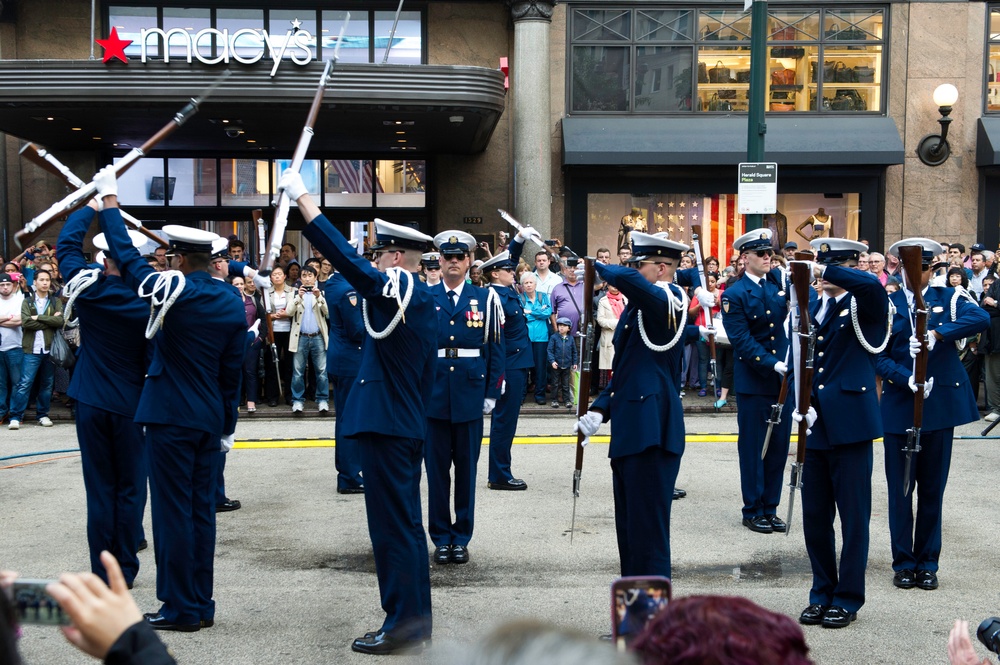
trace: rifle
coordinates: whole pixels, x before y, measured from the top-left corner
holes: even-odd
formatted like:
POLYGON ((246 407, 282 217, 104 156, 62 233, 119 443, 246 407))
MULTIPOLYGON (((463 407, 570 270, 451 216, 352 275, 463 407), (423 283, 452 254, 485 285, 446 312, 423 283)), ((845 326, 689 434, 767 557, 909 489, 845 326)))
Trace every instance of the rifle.
MULTIPOLYGON (((545 244, 540 235, 535 234, 530 237, 537 244, 554 260, 558 263, 560 258, 556 252, 549 246, 545 244)), ((511 225, 515 229, 519 232, 526 227, 521 223, 508 212, 498 208, 497 210, 501 217, 511 225)), ((593 294, 591 289, 589 293, 593 294)))
MULTIPOLYGON (((273 311, 271 299, 267 290, 263 294, 265 314, 266 337, 270 350, 280 397, 284 401, 283 390, 280 373, 279 358, 274 336, 272 316, 273 311)), ((253 218, 256 224, 258 239, 258 247, 260 261, 262 264, 266 250, 265 239, 266 233, 261 210, 257 209, 252 212, 253 218)))
MULTIPOLYGON (((717 356, 713 320, 711 307, 701 305, 705 315, 706 327, 713 331, 708 336, 707 340, 710 356, 710 367, 713 377, 713 394, 717 396, 719 392, 719 379, 717 375, 717 356)), ((699 240, 701 229, 701 225, 692 225, 692 245, 695 253, 697 269, 699 273, 702 288, 708 291, 708 273, 703 263, 701 246, 699 240)), ((765 452, 767 443, 765 438, 765 452)))
MULTIPOLYGON (((810 285, 813 278, 808 263, 791 263, 793 306, 797 316, 797 345, 793 346, 795 362, 795 378, 797 390, 797 411, 802 417, 798 427, 796 457, 791 467, 786 537, 791 531, 795 491, 802 488, 802 474, 805 459, 808 428, 806 417, 811 399, 815 336, 808 310, 810 285)), ((795 256, 796 261, 809 261, 813 258, 811 253, 797 252, 795 256)))
MULTIPOLYGON (((24 158, 63 180, 68 186, 78 189, 86 186, 85 182, 73 173, 68 167, 63 164, 48 151, 41 147, 29 142, 23 146, 19 153, 24 158)), ((124 221, 136 230, 163 247, 169 247, 169 243, 153 233, 143 226, 141 221, 123 210, 119 210, 124 221)))
POLYGON ((924 387, 927 377, 928 350, 926 341, 928 312, 922 294, 923 285, 922 276, 922 249, 919 245, 900 246, 899 254, 908 286, 913 293, 913 326, 914 334, 921 342, 921 348, 914 360, 913 378, 917 388, 914 398, 913 426, 907 430, 907 442, 903 450, 905 454, 904 475, 904 497, 908 496, 911 488, 911 475, 913 454, 921 452, 920 440, 924 398, 924 387))
MULTIPOLYGON (((580 358, 580 381, 577 393, 578 397, 577 418, 583 417, 588 412, 592 378, 592 354, 594 333, 593 309, 590 304, 589 298, 585 298, 580 328, 585 331, 582 352, 580 358)), ((584 449, 583 442, 585 435, 578 431, 577 436, 575 464, 572 483, 573 505, 570 532, 570 543, 572 544, 575 522, 576 504, 580 494, 580 486, 582 474, 584 449)), ((594 257, 584 257, 584 294, 592 294, 595 279, 594 257)))
POLYGON ((776 403, 771 406, 771 411, 767 423, 767 429, 762 448, 761 459, 763 460, 767 453, 773 428, 781 422, 781 410, 787 398, 789 387, 789 383, 788 372, 783 377, 778 397, 776 403))
MULTIPOLYGON (((314 127, 318 117, 326 87, 335 64, 339 58, 339 52, 350 17, 349 11, 342 25, 332 59, 327 61, 304 126, 292 158, 289 170, 300 171, 314 132, 314 127)), ((277 195, 275 216, 272 225, 268 252, 263 258, 260 265, 261 272, 268 275, 279 256, 287 224, 290 200, 286 192, 282 190, 277 195)))
MULTIPOLYGON (((28 246, 50 225, 56 220, 84 206, 97 192, 96 184, 92 181, 85 184, 34 218, 13 236, 19 249, 28 246)), ((199 110, 200 105, 212 94, 231 73, 228 69, 218 78, 198 97, 193 98, 161 129, 138 148, 134 148, 114 166, 116 176, 120 178, 129 168, 182 125, 199 110)))

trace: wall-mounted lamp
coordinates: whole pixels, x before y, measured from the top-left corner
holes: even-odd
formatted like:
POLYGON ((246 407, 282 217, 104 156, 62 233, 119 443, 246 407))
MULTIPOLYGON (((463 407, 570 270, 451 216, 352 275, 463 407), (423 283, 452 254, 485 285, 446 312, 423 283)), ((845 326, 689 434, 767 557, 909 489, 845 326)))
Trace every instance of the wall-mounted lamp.
POLYGON ((916 151, 919 158, 924 164, 931 166, 938 166, 944 163, 950 155, 950 147, 947 141, 948 129, 952 120, 949 116, 958 97, 958 89, 952 84, 942 84, 935 89, 933 95, 934 103, 938 106, 941 116, 938 120, 941 127, 941 133, 937 135, 928 135, 921 140, 916 151))

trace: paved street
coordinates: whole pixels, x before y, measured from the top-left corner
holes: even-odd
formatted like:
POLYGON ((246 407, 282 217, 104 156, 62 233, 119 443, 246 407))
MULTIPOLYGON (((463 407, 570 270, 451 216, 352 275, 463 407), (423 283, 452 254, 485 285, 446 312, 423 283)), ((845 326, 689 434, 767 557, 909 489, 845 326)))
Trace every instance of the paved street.
MULTIPOLYGON (((215 627, 192 634, 163 634, 179 661, 186 664, 315 663, 369 662, 374 658, 351 653, 350 639, 378 627, 382 619, 361 496, 336 495, 332 448, 243 447, 230 454, 226 477, 229 497, 242 500, 242 511, 219 515, 215 594, 218 605, 215 627)), ((618 570, 607 445, 594 443, 587 450, 574 542, 569 544, 573 450, 567 443, 536 443, 536 438, 514 449, 514 471, 529 484, 528 492, 506 493, 485 490, 486 452, 481 456, 475 533, 469 565, 432 567, 435 651, 393 662, 461 662, 460 650, 499 622, 516 617, 538 617, 595 635, 609 632, 609 585, 618 570)), ((970 438, 956 441, 945 506, 945 528, 939 591, 898 590, 892 586, 881 444, 876 444, 867 603, 853 627, 836 631, 810 627, 805 633, 818 663, 947 663, 946 636, 955 618, 967 618, 974 626, 985 617, 1000 615, 1000 575, 996 553, 996 473, 1000 465, 999 441, 970 438)), ((689 497, 673 504, 672 537, 675 595, 706 593, 744 595, 767 607, 794 617, 807 605, 810 573, 802 537, 799 499, 790 536, 753 534, 741 526, 735 438, 689 441, 678 481, 689 497)), ((86 570, 85 504, 79 456, 65 452, 48 456, 61 459, 0 469, 0 565, 31 577, 52 577, 64 570, 86 570)), ((47 431, 28 423, 20 432, 0 431, 0 457, 76 448, 74 426, 62 421, 47 431)), ((237 440, 332 438, 333 419, 241 421, 237 440)), ((73 649, 53 628, 28 627, 21 645, 26 664, 93 662, 73 649)), ((568 435, 573 419, 562 410, 522 420, 518 436, 568 435)), ((143 612, 157 609, 153 548, 139 555, 143 564, 133 592, 143 612)), ((736 432, 734 414, 691 415, 686 422, 689 434, 736 432)), ((47 460, 47 456, 0 460, 0 467, 47 460)), ((975 436, 983 425, 962 427, 960 435, 975 436)))

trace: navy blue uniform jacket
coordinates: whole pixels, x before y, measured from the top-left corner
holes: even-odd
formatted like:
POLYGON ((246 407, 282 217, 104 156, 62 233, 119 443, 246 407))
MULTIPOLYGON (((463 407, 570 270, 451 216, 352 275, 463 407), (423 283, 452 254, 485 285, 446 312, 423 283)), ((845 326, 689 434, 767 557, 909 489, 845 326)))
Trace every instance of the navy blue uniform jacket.
POLYGON ((503 336, 505 351, 505 369, 525 369, 534 367, 534 361, 528 331, 527 322, 520 299, 516 291, 512 288, 499 285, 492 285, 488 288, 493 289, 501 299, 505 318, 503 329, 503 336))
POLYGON ((340 273, 333 273, 324 284, 324 296, 328 304, 329 334, 327 365, 327 373, 331 376, 356 376, 360 365, 362 343, 366 335, 361 312, 362 308, 362 298, 340 273))
POLYGON ((785 362, 788 345, 784 324, 788 311, 788 288, 783 270, 775 268, 763 276, 761 285, 756 285, 746 273, 722 293, 721 300, 724 326, 738 362, 734 365, 734 383, 737 393, 760 395, 775 395, 779 394, 782 377, 773 368, 778 361, 785 362))

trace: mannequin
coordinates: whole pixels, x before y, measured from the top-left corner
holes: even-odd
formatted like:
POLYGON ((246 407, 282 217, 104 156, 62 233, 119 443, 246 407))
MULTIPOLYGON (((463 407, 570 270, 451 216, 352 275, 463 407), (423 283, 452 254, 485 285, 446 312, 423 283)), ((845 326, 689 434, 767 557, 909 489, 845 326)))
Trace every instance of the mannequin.
POLYGON ((643 233, 647 232, 647 227, 646 220, 640 208, 632 208, 630 213, 622 217, 618 235, 618 247, 619 251, 623 247, 631 247, 631 231, 638 231, 643 233))
POLYGON ((822 237, 831 237, 832 229, 832 221, 831 216, 826 213, 824 208, 820 207, 817 212, 809 217, 796 228, 796 232, 808 241, 822 237), (803 231, 808 225, 810 228, 810 235, 806 235, 803 231))

